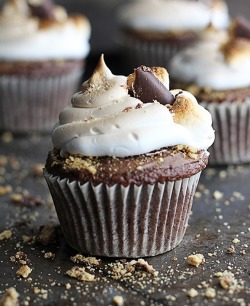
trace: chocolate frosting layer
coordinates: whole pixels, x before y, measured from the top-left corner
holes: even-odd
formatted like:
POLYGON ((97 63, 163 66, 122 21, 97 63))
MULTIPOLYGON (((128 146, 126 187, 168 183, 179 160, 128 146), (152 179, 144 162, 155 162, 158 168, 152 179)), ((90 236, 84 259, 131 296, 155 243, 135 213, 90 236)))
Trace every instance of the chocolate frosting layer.
POLYGON ((164 105, 169 104, 173 104, 174 100, 174 97, 168 90, 159 80, 153 73, 149 67, 143 66, 141 66, 136 69, 135 70, 135 80, 132 86, 133 91, 133 95, 134 97, 139 99, 143 102, 146 103, 154 101, 157 101, 164 105))
POLYGON ((166 148, 146 154, 136 156, 132 156, 124 158, 110 157, 89 157, 78 155, 69 155, 65 157, 61 157, 58 150, 53 150, 49 152, 45 167, 49 173, 62 179, 66 178, 72 181, 78 180, 81 184, 89 181, 96 185, 104 183, 110 186, 117 184, 121 184, 125 186, 132 184, 140 185, 144 183, 153 184, 158 182, 162 183, 166 181, 173 181, 192 176, 205 168, 208 161, 208 153, 204 150, 196 151, 190 147, 182 146, 175 146, 166 148))

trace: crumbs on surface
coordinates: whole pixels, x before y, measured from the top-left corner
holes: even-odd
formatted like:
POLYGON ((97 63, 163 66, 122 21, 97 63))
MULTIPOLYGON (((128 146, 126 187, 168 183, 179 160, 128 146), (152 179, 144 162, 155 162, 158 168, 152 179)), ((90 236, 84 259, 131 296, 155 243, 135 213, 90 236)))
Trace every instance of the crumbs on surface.
POLYGON ((7 289, 2 298, 0 301, 0 305, 3 306, 19 306, 19 298, 18 300, 19 294, 14 287, 11 287, 7 289))

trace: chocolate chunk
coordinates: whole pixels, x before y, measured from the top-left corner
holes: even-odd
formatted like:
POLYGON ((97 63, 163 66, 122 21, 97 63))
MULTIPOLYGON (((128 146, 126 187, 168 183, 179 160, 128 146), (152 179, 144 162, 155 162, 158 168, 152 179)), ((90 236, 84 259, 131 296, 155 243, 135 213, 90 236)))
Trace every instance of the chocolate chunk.
POLYGON ((28 0, 28 3, 32 16, 37 17, 40 19, 45 19, 54 20, 55 18, 53 10, 53 6, 54 6, 53 2, 50 0, 42 0, 38 2, 35 2, 31 0, 28 0))
POLYGON ((235 20, 233 28, 233 33, 235 37, 240 37, 250 39, 250 21, 244 17, 237 17, 235 20))
POLYGON ((168 90, 159 80, 153 73, 149 67, 141 66, 136 69, 135 70, 135 80, 133 84, 132 83, 133 95, 134 97, 139 99, 144 103, 156 101, 164 105, 167 104, 173 104, 174 100, 174 97, 168 90))

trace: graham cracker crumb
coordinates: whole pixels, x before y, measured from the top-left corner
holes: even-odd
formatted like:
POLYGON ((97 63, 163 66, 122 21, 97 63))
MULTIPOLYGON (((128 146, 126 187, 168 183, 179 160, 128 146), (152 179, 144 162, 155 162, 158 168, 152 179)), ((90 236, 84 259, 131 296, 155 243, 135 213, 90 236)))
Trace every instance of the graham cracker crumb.
POLYGON ((191 289, 187 291, 187 295, 192 298, 193 298, 197 296, 198 296, 198 291, 196 289, 192 288, 191 289))
POLYGON ((199 265, 204 263, 205 261, 205 259, 203 255, 201 254, 196 254, 188 256, 187 263, 188 261, 188 264, 198 267, 199 265))
POLYGON ((18 301, 19 294, 14 287, 9 287, 11 288, 8 288, 0 302, 0 306, 19 306, 19 299, 18 301))
POLYGON ((122 296, 117 296, 119 295, 113 297, 113 301, 115 304, 115 305, 119 306, 123 306, 124 304, 124 300, 122 296))
POLYGON ((55 254, 51 252, 47 252, 44 254, 44 258, 49 259, 54 259, 55 258, 55 254))
POLYGON ((210 298, 214 298, 216 296, 216 292, 214 288, 206 288, 205 295, 205 297, 210 298))
POLYGON ((70 260, 75 263, 79 264, 80 263, 89 265, 94 266, 99 266, 101 262, 101 260, 99 259, 94 258, 96 257, 84 257, 84 256, 80 254, 76 254, 75 256, 70 257, 70 260))
POLYGON ((32 271, 27 265, 23 265, 16 273, 16 275, 21 277, 23 278, 27 278, 31 272, 32 271))
POLYGON ((231 292, 232 293, 236 290, 238 285, 238 281, 235 278, 233 273, 229 271, 225 270, 219 278, 219 282, 222 288, 231 292))
POLYGON ((0 233, 0 242, 2 240, 9 239, 12 235, 12 231, 10 230, 4 230, 4 231, 0 233))
POLYGON ((85 268, 83 267, 74 266, 69 270, 65 273, 69 276, 73 278, 75 278, 82 281, 90 281, 90 282, 94 281, 95 277, 95 276, 85 271, 85 268))

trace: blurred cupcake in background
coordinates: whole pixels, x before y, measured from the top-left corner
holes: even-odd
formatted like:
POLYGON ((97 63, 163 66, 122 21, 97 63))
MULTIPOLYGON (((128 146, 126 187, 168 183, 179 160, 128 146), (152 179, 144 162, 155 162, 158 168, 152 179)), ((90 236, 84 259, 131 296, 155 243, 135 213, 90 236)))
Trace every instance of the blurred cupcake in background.
POLYGON ((85 61, 90 49, 89 42, 91 28, 88 20, 85 16, 79 15, 69 16, 64 8, 54 4, 49 0, 10 0, 5 3, 0 14, 0 130, 20 133, 33 131, 46 132, 51 131, 59 111, 63 107, 67 105, 68 100, 78 87, 81 81, 85 65, 85 61))
POLYGON ((210 25, 217 29, 222 29, 227 27, 229 22, 229 15, 228 8, 225 2, 221 0, 202 1, 172 0, 138 0, 122 6, 117 15, 120 31, 119 43, 129 68, 136 66, 142 62, 148 65, 155 66, 162 66, 168 68, 168 64, 172 56, 177 52, 194 43, 200 38, 202 31, 210 25))
POLYGON ((210 43, 199 43, 181 52, 173 57, 169 70, 173 78, 174 87, 187 89, 196 96, 201 105, 208 109, 213 118, 213 124, 216 134, 216 139, 213 145, 210 149, 211 156, 209 161, 210 165, 223 165, 250 162, 250 76, 249 72, 250 66, 250 22, 244 18, 237 18, 230 24, 228 32, 228 39, 210 43))

